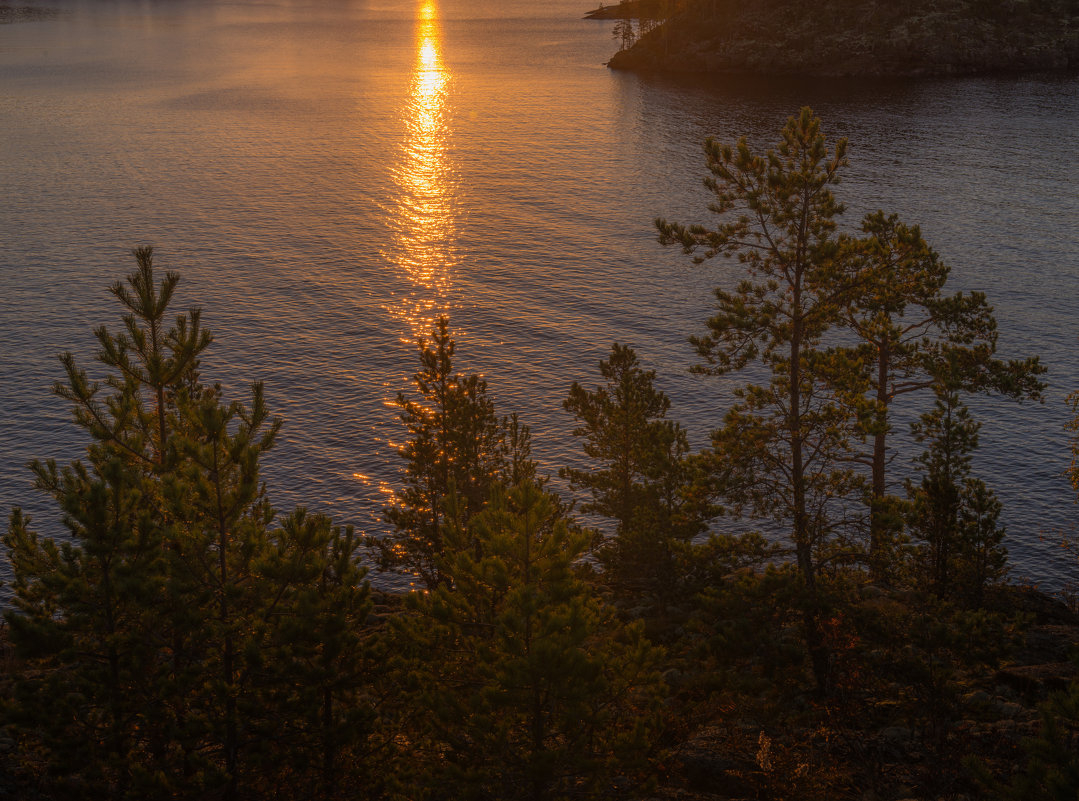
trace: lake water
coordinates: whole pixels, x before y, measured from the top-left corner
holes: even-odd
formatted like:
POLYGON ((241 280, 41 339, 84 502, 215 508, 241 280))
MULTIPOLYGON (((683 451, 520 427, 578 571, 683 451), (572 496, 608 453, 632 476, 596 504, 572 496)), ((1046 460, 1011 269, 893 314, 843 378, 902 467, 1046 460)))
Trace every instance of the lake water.
MULTIPOLYGON (((701 142, 708 135, 771 146, 787 116, 808 103, 822 116, 828 135, 850 137, 851 163, 840 191, 852 227, 868 211, 883 208, 922 225, 925 236, 952 266, 952 289, 985 291, 996 308, 1003 356, 1042 355, 1051 385, 1044 406, 977 398, 971 405, 984 424, 976 469, 1003 501, 1015 576, 1058 588, 1077 575, 1076 564, 1045 538, 1075 527, 1074 494, 1062 474, 1070 459, 1065 395, 1079 386, 1079 79, 1052 77, 874 83, 729 79, 685 82, 612 73, 602 65, 614 47, 609 23, 581 21, 587 1, 353 0, 238 2, 101 0, 36 4, 57 14, 0 27, 0 507, 22 504, 46 533, 61 533, 58 511, 33 491, 25 463, 33 458, 74 459, 85 444, 50 385, 62 376, 55 354, 70 349, 89 366, 94 327, 120 318, 106 286, 132 268, 131 246, 153 244, 160 265, 183 273, 179 305, 198 304, 217 338, 203 371, 235 392, 257 378, 286 426, 263 471, 279 509, 302 503, 374 534, 382 531, 379 512, 402 471, 393 443, 403 436, 390 401, 416 368, 414 340, 440 312, 450 313, 462 369, 484 373, 502 414, 517 410, 535 431, 535 453, 548 473, 581 459, 561 403, 572 380, 593 382, 612 341, 632 344, 673 400, 673 412, 701 447, 731 401, 731 382, 688 375, 695 356, 686 337, 703 332, 715 284, 732 285, 738 270, 719 260, 701 267, 655 242, 652 220, 707 221, 701 142)), ((909 470, 909 452, 892 466, 897 479, 909 470)))

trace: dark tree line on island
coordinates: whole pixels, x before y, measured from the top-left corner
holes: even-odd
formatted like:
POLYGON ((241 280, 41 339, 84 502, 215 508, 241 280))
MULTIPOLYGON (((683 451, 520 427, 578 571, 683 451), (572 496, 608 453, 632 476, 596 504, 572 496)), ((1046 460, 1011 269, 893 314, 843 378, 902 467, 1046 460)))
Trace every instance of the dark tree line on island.
MULTIPOLYGON (((281 516, 270 504, 258 465, 279 430, 256 383, 247 402, 229 401, 199 373, 210 339, 197 310, 167 317, 178 275, 155 276, 151 249, 136 249, 137 271, 111 289, 125 310, 121 331, 95 330, 106 381, 94 383, 69 354, 57 389, 90 439, 85 458, 72 464, 33 463, 37 486, 57 500, 70 536, 63 542, 40 538, 16 508, 4 539, 14 578, 14 607, 5 614, 15 652, 4 681, 3 723, 12 744, 5 762, 23 784, 55 798, 213 798, 560 799, 644 795, 686 723, 717 708, 806 693, 822 708, 857 717, 898 685, 902 698, 890 699, 947 760, 949 711, 960 688, 957 665, 1000 658, 1013 623, 983 608, 986 594, 1007 572, 999 503, 970 469, 979 428, 962 401, 971 392, 1038 400, 1043 370, 1037 360, 998 360, 994 319, 984 295, 945 292, 948 270, 915 228, 881 212, 864 217, 859 235, 838 233, 843 208, 831 192, 846 162, 844 140, 829 148, 811 111, 789 120, 777 148, 761 156, 746 145, 706 144, 716 228, 657 221, 661 241, 708 257, 737 257, 746 276, 734 289, 716 289, 717 312, 696 344, 705 374, 731 374, 756 363, 761 382, 741 385, 705 451, 691 454, 684 429, 668 417, 670 403, 630 347, 615 343, 593 389, 574 383, 565 402, 590 467, 562 469, 561 476, 585 498, 580 511, 610 521, 606 533, 583 527, 531 460, 529 429, 514 415, 499 418, 483 378, 454 372, 455 344, 445 318, 419 343, 420 371, 396 403, 405 429, 403 486, 384 517, 394 530, 383 539, 364 538, 302 508, 281 516), (885 474, 894 445, 892 400, 915 391, 933 401, 911 433, 926 448, 900 497, 885 474), (772 517, 790 533, 785 541, 704 533, 721 514, 772 517), (426 589, 376 603, 366 581, 365 552, 383 569, 414 575, 426 589), (891 603, 866 606, 866 586, 891 603)), ((1007 787, 981 777, 998 794, 1046 797, 1074 757, 1062 744, 1075 721, 1075 693, 1058 699, 1032 768, 1007 787)), ((811 797, 772 778, 762 797, 811 797)))
POLYGON ((622 50, 628 49, 641 37, 656 29, 673 15, 684 12, 687 8, 687 0, 623 0, 608 7, 601 5, 592 18, 615 19, 612 35, 622 50))

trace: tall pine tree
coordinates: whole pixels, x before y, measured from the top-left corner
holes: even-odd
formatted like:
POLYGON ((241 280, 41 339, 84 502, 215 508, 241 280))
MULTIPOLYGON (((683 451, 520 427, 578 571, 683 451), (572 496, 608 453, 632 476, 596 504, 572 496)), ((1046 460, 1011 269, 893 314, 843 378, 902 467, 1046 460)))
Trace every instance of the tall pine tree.
MULTIPOLYGON (((37 721, 49 759, 93 788, 118 797, 138 792, 139 754, 154 723, 162 670, 160 662, 161 594, 169 578, 166 551, 169 529, 158 488, 177 426, 176 388, 196 379, 200 356, 212 340, 195 308, 168 324, 167 312, 180 276, 169 271, 159 285, 155 281, 151 247, 133 250, 137 270, 110 288, 126 311, 120 334, 101 327, 94 332, 100 346, 96 361, 111 371, 103 383, 92 381, 69 352, 60 356, 68 381, 54 385, 55 393, 70 403, 75 423, 91 437, 85 460, 60 469, 54 461, 33 463, 37 487, 54 498, 62 510, 70 540, 60 543, 38 537, 29 528, 29 521, 16 511, 5 538, 15 578, 14 611, 6 613, 17 649, 43 660, 21 685, 17 715, 37 721)), ((160 754, 160 741, 150 743, 150 752, 160 754)))
POLYGON ((991 308, 982 293, 945 295, 944 289, 950 270, 924 240, 918 227, 905 226, 897 217, 879 212, 867 215, 862 224, 863 238, 848 240, 846 244, 864 276, 860 292, 850 297, 844 315, 846 324, 861 340, 854 353, 865 366, 873 408, 864 429, 872 437, 870 562, 877 574, 882 575, 892 549, 888 545, 901 521, 894 512, 896 505, 888 492, 886 475, 892 404, 898 397, 933 387, 934 375, 947 368, 953 379, 965 391, 992 392, 1017 399, 1039 399, 1044 386, 1037 377, 1045 371, 1037 359, 1005 360, 996 359, 997 331, 991 308))
POLYGON ((415 575, 430 589, 444 581, 437 564, 447 526, 445 506, 452 495, 458 498, 457 508, 465 521, 478 512, 486 501, 492 485, 503 468, 502 430, 487 391, 486 382, 477 375, 461 375, 453 372, 454 340, 449 332, 448 318, 440 317, 430 339, 419 339, 421 369, 414 377, 418 398, 399 393, 396 402, 409 437, 399 453, 406 462, 405 486, 384 515, 397 531, 377 543, 382 567, 392 567, 415 575))
POLYGON ((5 538, 14 577, 14 608, 6 613, 15 646, 28 666, 15 681, 17 696, 10 708, 20 736, 45 773, 72 784, 82 798, 234 798, 270 787, 298 786, 296 753, 318 754, 308 774, 328 796, 336 792, 345 748, 358 749, 365 717, 359 700, 368 638, 360 625, 366 616, 367 598, 351 535, 333 529, 326 519, 297 512, 278 527, 259 475, 259 460, 272 445, 280 423, 270 418, 260 385, 255 384, 249 405, 224 402, 220 387, 201 384, 198 361, 211 340, 193 310, 166 329, 166 314, 179 277, 172 273, 156 284, 150 249, 136 250, 137 271, 112 290, 126 309, 123 334, 98 329, 99 361, 111 371, 103 383, 92 382, 69 354, 62 357, 68 380, 55 391, 72 405, 76 422, 91 436, 85 459, 62 469, 53 462, 33 464, 37 486, 58 502, 70 537, 61 543, 36 535, 20 511, 13 512, 5 538), (297 743, 282 742, 280 732, 295 732, 297 743))
POLYGON ((816 584, 821 567, 842 556, 848 504, 859 482, 850 465, 856 422, 857 370, 851 359, 824 347, 824 335, 840 321, 848 300, 856 294, 861 278, 852 260, 845 257, 835 234, 836 220, 843 210, 831 191, 846 163, 846 141, 841 139, 830 150, 811 109, 805 108, 785 125, 779 146, 763 155, 753 154, 744 138, 733 147, 709 139, 704 148, 711 176, 704 182, 715 196, 709 208, 721 218, 715 229, 656 221, 662 244, 680 244, 687 253, 703 248, 697 262, 717 256, 736 256, 747 275, 733 291, 716 288, 717 314, 708 321, 709 334, 693 340, 707 363, 699 371, 720 376, 758 361, 768 374, 767 383, 750 383, 736 391, 736 402, 712 437, 711 463, 727 504, 736 512, 745 510, 786 522, 806 592, 805 632, 816 678, 822 690, 829 685, 829 659, 820 624, 816 584))

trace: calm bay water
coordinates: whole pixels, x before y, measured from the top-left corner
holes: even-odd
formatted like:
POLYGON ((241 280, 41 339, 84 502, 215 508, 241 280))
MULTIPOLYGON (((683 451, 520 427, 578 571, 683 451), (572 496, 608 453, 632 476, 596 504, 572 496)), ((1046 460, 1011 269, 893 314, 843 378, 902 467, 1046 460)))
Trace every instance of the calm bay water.
MULTIPOLYGON (((278 508, 304 504, 371 533, 383 531, 379 512, 401 472, 394 445, 402 433, 390 401, 416 368, 414 340, 440 312, 450 314, 462 369, 485 374, 502 414, 517 410, 535 431, 535 452, 547 472, 580 459, 561 402, 573 380, 592 382, 613 340, 633 345, 673 400, 674 413, 701 447, 730 402, 730 383, 687 374, 695 359, 686 337, 704 331, 713 285, 732 283, 737 269, 721 261, 698 267, 654 242, 653 217, 707 222, 700 144, 706 136, 771 145, 786 117, 808 103, 823 117, 828 135, 851 138, 851 164, 840 192, 851 224, 880 207, 917 224, 953 268, 951 288, 985 291, 996 307, 1004 356, 1042 355, 1051 385, 1044 406, 977 398, 971 405, 984 423, 976 469, 1003 501, 1015 576, 1058 588, 1079 574, 1074 563, 1043 537, 1075 528, 1074 494, 1062 474, 1070 461, 1064 397, 1079 386, 1079 161, 1079 79, 1058 77, 877 83, 822 81, 670 81, 610 73, 603 65, 613 48, 609 24, 579 20, 588 3, 443 0, 224 2, 98 2, 49 3, 56 16, 0 27, 0 506, 23 505, 46 533, 62 533, 57 510, 33 491, 25 465, 31 458, 75 459, 85 443, 49 386, 62 375, 55 354, 70 349, 90 366, 93 327, 120 319, 106 286, 132 267, 131 246, 154 244, 160 265, 183 273, 179 305, 200 305, 217 339, 203 372, 238 394, 252 380, 264 380, 271 408, 286 420, 281 439, 264 466, 278 508)), ((892 467, 897 479, 909 471, 909 452, 892 467)))

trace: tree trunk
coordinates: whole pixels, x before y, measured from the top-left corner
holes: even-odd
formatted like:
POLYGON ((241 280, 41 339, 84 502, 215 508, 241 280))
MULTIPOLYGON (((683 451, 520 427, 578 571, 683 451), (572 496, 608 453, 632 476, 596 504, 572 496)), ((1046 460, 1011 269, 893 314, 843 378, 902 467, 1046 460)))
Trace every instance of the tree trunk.
POLYGON ((872 464, 872 480, 871 519, 869 557, 871 573, 876 580, 883 577, 883 566, 881 562, 881 552, 887 533, 887 524, 883 502, 886 492, 886 469, 887 407, 890 401, 888 390, 888 367, 890 359, 889 343, 885 340, 878 348, 878 367, 876 400, 878 404, 877 421, 878 429, 874 436, 872 464))

